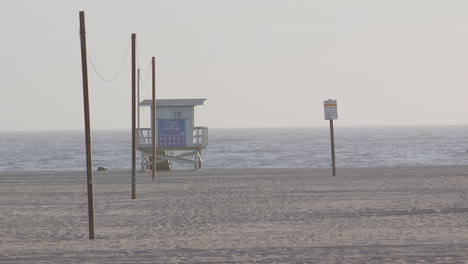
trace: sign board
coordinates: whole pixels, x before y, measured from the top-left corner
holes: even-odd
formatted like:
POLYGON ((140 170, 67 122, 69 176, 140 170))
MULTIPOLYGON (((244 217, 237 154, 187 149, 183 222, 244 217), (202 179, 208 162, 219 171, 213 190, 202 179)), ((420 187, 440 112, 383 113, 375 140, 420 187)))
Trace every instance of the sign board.
POLYGON ((331 100, 325 100, 324 103, 324 112, 325 120, 331 120, 338 119, 337 106, 337 100, 333 100, 329 99, 331 100))
POLYGON ((158 147, 186 147, 186 127, 184 119, 158 119, 158 147))

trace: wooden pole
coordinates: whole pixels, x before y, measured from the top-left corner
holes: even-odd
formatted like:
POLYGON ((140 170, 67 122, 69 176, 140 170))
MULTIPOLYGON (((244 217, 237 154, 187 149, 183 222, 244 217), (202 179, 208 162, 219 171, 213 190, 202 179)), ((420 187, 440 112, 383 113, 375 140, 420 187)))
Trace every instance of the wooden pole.
POLYGON ((88 85, 87 64, 86 36, 84 10, 79 12, 80 24, 81 55, 82 70, 83 92, 84 109, 85 129, 86 154, 87 176, 88 211, 89 233, 89 239, 94 239, 94 231, 95 227, 94 214, 93 182, 92 159, 92 154, 90 122, 89 101, 88 85))
POLYGON ((334 134, 333 121, 334 120, 330 119, 330 130, 331 146, 332 164, 332 175, 335 176, 336 176, 335 158, 335 153, 334 138, 334 134))
POLYGON ((152 116, 152 158, 153 156, 152 161, 153 161, 152 166, 152 179, 154 180, 156 177, 156 125, 156 80, 155 61, 155 57, 152 57, 152 116))
POLYGON ((136 48, 136 35, 134 32, 131 36, 132 42, 132 67, 131 72, 132 70, 132 199, 136 199, 136 143, 136 124, 135 111, 136 93, 136 89, 135 85, 136 81, 136 58, 135 54, 136 48))
POLYGON ((139 106, 140 100, 140 68, 138 68, 137 71, 137 123, 137 127, 139 130, 140 126, 140 104, 139 106))

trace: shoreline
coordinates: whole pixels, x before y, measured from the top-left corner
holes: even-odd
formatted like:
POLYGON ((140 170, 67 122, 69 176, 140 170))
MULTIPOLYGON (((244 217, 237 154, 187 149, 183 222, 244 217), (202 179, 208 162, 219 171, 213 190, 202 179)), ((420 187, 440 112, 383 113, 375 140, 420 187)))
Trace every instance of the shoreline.
POLYGON ((246 169, 206 169, 199 171, 158 172, 158 178, 153 182, 150 173, 137 172, 137 200, 130 199, 130 170, 94 172, 94 188, 96 237, 94 241, 88 239, 86 180, 86 171, 0 172, 0 263, 218 263, 222 262, 239 263, 415 263, 468 263, 468 192, 468 166, 412 166, 401 167, 337 168, 337 176, 332 177, 330 168, 318 169, 246 169))
MULTIPOLYGON (((377 166, 355 167, 336 167, 337 170, 365 170, 374 169, 378 170, 405 169, 419 169, 442 168, 455 168, 468 169, 468 165, 394 165, 390 166, 377 166)), ((197 171, 210 171, 217 170, 215 171, 232 170, 301 170, 331 170, 331 167, 310 167, 308 168, 300 167, 295 168, 287 167, 231 167, 227 168, 217 167, 210 167, 206 168, 203 168, 197 171)), ((14 170, 0 171, 0 176, 3 174, 26 174, 24 173, 38 174, 50 172, 51 173, 76 173, 87 172, 85 166, 83 170, 65 170, 61 169, 57 170, 52 169, 44 170, 14 170)), ((113 172, 120 173, 125 172, 132 173, 131 168, 121 169, 113 169, 109 168, 105 171, 97 171, 98 166, 93 166, 93 174, 113 172)), ((194 169, 176 169, 172 171, 158 171, 156 172, 165 174, 167 173, 190 172, 196 172, 194 169)), ((140 174, 151 173, 151 171, 142 171, 138 168, 135 173, 140 174)))

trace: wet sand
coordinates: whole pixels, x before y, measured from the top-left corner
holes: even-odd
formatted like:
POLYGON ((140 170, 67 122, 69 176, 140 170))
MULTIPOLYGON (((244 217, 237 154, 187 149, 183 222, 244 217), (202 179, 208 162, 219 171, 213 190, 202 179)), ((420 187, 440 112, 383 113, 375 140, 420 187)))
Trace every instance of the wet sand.
POLYGON ((88 240, 86 172, 0 172, 0 263, 458 263, 468 263, 468 167, 435 167, 412 167, 337 169, 338 176, 332 178, 330 169, 208 169, 199 171, 160 172, 156 181, 151 180, 151 173, 137 173, 137 200, 131 200, 131 173, 127 171, 94 172, 96 240, 88 240))

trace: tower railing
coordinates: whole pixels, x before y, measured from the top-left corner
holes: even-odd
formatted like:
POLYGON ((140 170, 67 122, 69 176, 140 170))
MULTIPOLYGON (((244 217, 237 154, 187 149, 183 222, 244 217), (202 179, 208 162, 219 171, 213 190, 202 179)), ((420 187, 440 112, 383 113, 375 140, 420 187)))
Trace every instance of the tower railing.
MULTIPOLYGON (((193 146, 198 147, 204 148, 209 145, 208 144, 208 127, 194 127, 193 130, 193 146)), ((152 137, 151 128, 140 128, 138 129, 137 130, 137 148, 151 148, 152 146, 152 137)))
POLYGON ((208 146, 208 127, 194 127, 193 132, 193 144, 196 145, 200 146, 204 148, 204 147, 208 146))

